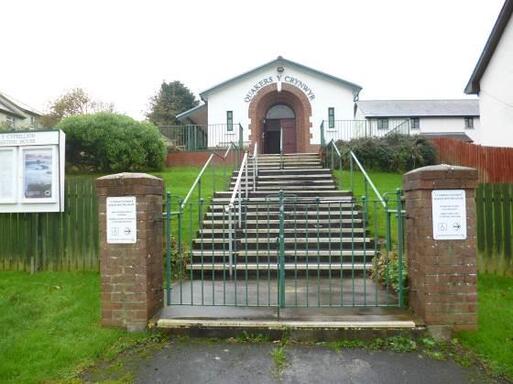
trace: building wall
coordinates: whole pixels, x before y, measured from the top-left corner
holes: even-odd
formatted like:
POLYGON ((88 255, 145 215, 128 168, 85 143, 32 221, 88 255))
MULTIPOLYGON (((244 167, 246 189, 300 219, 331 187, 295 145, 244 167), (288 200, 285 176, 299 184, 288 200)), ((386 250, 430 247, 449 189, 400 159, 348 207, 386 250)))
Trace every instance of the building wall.
MULTIPOLYGON (((411 133, 457 133, 464 133, 470 137, 476 144, 481 144, 481 123, 479 117, 474 117, 474 129, 465 129, 465 117, 454 116, 456 117, 419 117, 419 129, 411 129, 411 133)), ((377 129, 377 118, 368 118, 373 134, 380 137, 388 131, 377 129)), ((388 119, 390 130, 408 118, 398 118, 392 117, 388 119)), ((358 110, 355 117, 358 120, 365 119, 365 116, 358 110)))
POLYGON ((480 144, 480 121, 479 117, 474 117, 474 129, 465 129, 465 121, 464 117, 426 117, 424 118, 420 118, 419 123, 421 133, 439 133, 462 132, 469 136, 476 144, 480 144))
POLYGON ((482 131, 481 144, 489 146, 502 146, 513 147, 513 48, 513 18, 511 18, 503 33, 500 41, 480 81, 480 90, 479 97, 482 131))
MULTIPOLYGON (((309 97, 312 109, 311 124, 311 144, 320 144, 320 125, 322 121, 328 119, 328 107, 335 107, 335 119, 342 119, 347 120, 353 118, 353 89, 332 81, 315 73, 298 68, 290 64, 284 64, 285 70, 282 74, 282 82, 293 85, 289 82, 284 81, 285 76, 296 78, 308 86, 314 94, 313 98, 309 97)), ((271 77, 274 84, 277 80, 276 65, 270 65, 218 90, 208 96, 208 124, 226 123, 226 110, 232 110, 234 125, 240 122, 244 128, 245 134, 244 141, 248 140, 249 134, 248 127, 250 123, 248 115, 248 109, 250 102, 247 97, 248 93, 254 85, 263 79, 271 77)), ((237 137, 237 129, 234 129, 233 139, 237 137)), ((308 93, 303 91, 308 98, 308 93)))
MULTIPOLYGON (((27 117, 23 119, 19 117, 15 117, 15 129, 17 130, 21 130, 34 128, 33 124, 31 122, 30 116, 27 116, 27 117)), ((6 114, 0 111, 0 127, 3 127, 6 122, 9 115, 6 114)), ((39 127, 39 124, 37 118, 35 121, 35 127, 39 127)))

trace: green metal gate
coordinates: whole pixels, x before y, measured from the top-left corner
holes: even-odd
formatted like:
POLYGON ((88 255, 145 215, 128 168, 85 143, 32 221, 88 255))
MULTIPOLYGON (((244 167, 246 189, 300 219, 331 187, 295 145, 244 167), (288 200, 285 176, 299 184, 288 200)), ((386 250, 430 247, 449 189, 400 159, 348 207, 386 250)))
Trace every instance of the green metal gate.
POLYGON ((385 206, 378 200, 351 197, 338 201, 324 201, 318 198, 306 199, 280 193, 259 200, 242 198, 233 207, 227 202, 213 201, 208 207, 203 200, 177 204, 181 209, 173 210, 173 201, 169 193, 166 200, 166 299, 168 305, 296 307, 372 307, 391 306, 402 307, 404 302, 404 216, 401 193, 399 191, 389 198, 384 197, 385 206))

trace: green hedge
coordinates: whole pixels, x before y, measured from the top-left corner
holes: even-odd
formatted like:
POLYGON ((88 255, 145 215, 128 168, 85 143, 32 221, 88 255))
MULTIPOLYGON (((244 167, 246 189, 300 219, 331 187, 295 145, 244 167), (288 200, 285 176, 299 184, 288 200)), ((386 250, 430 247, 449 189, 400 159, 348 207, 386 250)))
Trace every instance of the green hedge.
POLYGON ((164 163, 166 149, 158 129, 153 124, 145 122, 139 122, 127 116, 113 113, 102 112, 96 114, 72 116, 62 120, 56 127, 63 130, 66 134, 66 157, 68 168, 91 172, 112 172, 160 170, 164 163))
POLYGON ((342 153, 352 150, 360 161, 361 161, 366 169, 380 170, 387 172, 405 172, 418 167, 435 164, 436 160, 436 151, 434 147, 426 138, 417 135, 413 136, 395 134, 382 137, 364 138, 355 139, 350 141, 338 141, 336 144, 342 153))

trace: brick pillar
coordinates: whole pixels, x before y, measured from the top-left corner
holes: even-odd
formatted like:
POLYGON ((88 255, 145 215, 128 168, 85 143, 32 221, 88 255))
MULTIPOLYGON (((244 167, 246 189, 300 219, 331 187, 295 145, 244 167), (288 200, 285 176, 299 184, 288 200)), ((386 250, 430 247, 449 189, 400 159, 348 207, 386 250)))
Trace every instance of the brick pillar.
MULTIPOLYGON (((147 174, 137 173, 121 173, 102 177, 96 179, 96 189, 98 197, 100 244, 101 302, 102 325, 123 327, 130 331, 144 329, 152 317, 163 307, 163 227, 162 206, 163 184, 161 179, 147 174), (110 240, 107 235, 107 201, 108 197, 135 197, 136 215, 133 220, 136 226, 136 236, 128 240, 123 238, 123 234, 130 236, 130 225, 120 224, 118 229, 111 229, 116 225, 113 220, 121 214, 121 223, 123 223, 122 212, 115 215, 111 209, 109 219, 111 227, 110 240)), ((109 207, 113 206, 115 199, 109 199, 109 207)))
MULTIPOLYGON (((449 327, 454 330, 473 329, 477 328, 477 268, 476 245, 476 227, 474 193, 477 183, 477 171, 473 168, 445 165, 435 165, 417 169, 404 174, 405 205, 407 214, 406 227, 406 246, 409 275, 409 304, 416 314, 423 318, 428 327, 449 327), (465 190, 467 239, 449 240, 434 240, 432 204, 432 190, 465 190)), ((443 216, 436 215, 444 219, 434 220, 438 232, 437 237, 444 236, 450 225, 456 232, 465 229, 457 223, 457 219, 451 219, 455 202, 445 203, 443 216)), ((441 191, 445 194, 451 191, 441 191)))

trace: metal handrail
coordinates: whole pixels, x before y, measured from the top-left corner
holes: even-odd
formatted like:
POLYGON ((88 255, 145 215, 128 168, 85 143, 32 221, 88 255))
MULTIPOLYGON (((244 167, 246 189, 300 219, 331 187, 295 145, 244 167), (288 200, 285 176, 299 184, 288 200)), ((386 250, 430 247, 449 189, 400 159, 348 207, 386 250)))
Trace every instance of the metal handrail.
POLYGON ((383 198, 377 189, 365 170, 356 156, 353 151, 349 151, 350 154, 352 158, 356 163, 360 169, 365 178, 373 190, 379 200, 385 209, 387 205, 383 198))
MULTIPOLYGON (((242 173, 243 173, 245 169, 247 171, 247 165, 248 154, 249 153, 245 152, 237 177, 233 191, 228 205, 229 208, 233 208, 238 193, 239 195, 239 200, 240 200, 242 173)), ((247 185, 247 172, 246 173, 246 196, 248 192, 247 190, 248 186, 247 185)))
MULTIPOLYGON (((378 199, 385 209, 387 206, 387 204, 367 173, 362 165, 352 150, 350 150, 347 152, 350 156, 351 161, 355 161, 358 167, 364 176, 366 180, 371 187, 378 199)), ((334 150, 339 159, 342 160, 343 158, 338 148, 335 144, 333 140, 332 140, 326 145, 326 149, 331 146, 332 146, 334 150)))
POLYGON ((409 125, 410 123, 410 119, 406 119, 395 127, 385 134, 385 136, 387 136, 395 134, 400 134, 402 133, 398 131, 406 124, 408 127, 408 136, 410 133, 410 129, 409 125))
POLYGON ((239 205, 238 214, 238 219, 239 227, 243 226, 242 225, 242 210, 241 187, 242 175, 245 169, 246 184, 245 182, 246 194, 246 199, 248 196, 248 177, 247 168, 248 154, 249 153, 245 152, 237 177, 231 197, 228 205, 225 209, 225 211, 228 215, 228 253, 229 261, 228 259, 229 274, 231 278, 233 271, 233 260, 234 248, 233 250, 234 240, 233 210, 235 207, 235 200, 238 196, 239 205))
POLYGON ((200 181, 204 173, 208 167, 210 163, 215 156, 222 158, 224 160, 227 158, 232 149, 236 149, 236 146, 232 141, 228 147, 228 148, 222 156, 216 153, 217 152, 212 152, 202 168, 200 172, 193 183, 181 205, 180 206, 180 210, 183 210, 185 207, 194 190, 200 181))
POLYGON ((258 142, 255 142, 253 150, 253 158, 252 156, 253 164, 253 190, 255 193, 256 189, 256 184, 258 173, 258 142))

